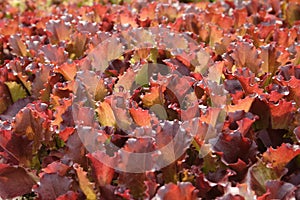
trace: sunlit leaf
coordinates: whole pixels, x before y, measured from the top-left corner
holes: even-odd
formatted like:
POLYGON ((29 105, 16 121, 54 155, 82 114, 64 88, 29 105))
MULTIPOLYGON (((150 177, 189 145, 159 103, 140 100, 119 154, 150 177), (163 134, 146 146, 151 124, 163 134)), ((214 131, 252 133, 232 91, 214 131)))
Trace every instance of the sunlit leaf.
POLYGON ((27 94, 25 90, 22 86, 23 85, 16 83, 18 82, 6 82, 4 83, 8 86, 13 102, 15 102, 20 99, 24 98, 28 95, 27 94))
POLYGON ((88 180, 87 175, 87 174, 81 167, 76 164, 73 166, 77 174, 77 176, 79 180, 79 185, 81 189, 86 196, 87 200, 96 200, 97 198, 96 194, 93 188, 94 187, 92 183, 88 180))
POLYGON ((112 126, 112 127, 116 126, 116 121, 114 113, 111 107, 108 103, 104 101, 105 102, 100 103, 100 104, 96 111, 98 114, 98 119, 101 124, 101 125, 106 126, 112 126))

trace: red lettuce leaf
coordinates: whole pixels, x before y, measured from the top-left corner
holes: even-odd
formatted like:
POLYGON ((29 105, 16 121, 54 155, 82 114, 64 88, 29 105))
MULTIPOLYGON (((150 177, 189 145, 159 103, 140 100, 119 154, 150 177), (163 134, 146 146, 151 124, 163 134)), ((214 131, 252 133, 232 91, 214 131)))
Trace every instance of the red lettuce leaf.
POLYGON ((11 166, 7 164, 0 164, 0 197, 6 199, 15 197, 23 195, 31 192, 31 187, 35 184, 35 180, 28 174, 24 168, 20 167, 11 166))
POLYGON ((58 173, 53 173, 51 174, 45 174, 41 177, 40 182, 34 189, 34 190, 38 195, 38 199, 45 200, 55 199, 60 196, 66 194, 70 189, 72 181, 73 180, 65 176, 63 177, 57 174, 58 173))

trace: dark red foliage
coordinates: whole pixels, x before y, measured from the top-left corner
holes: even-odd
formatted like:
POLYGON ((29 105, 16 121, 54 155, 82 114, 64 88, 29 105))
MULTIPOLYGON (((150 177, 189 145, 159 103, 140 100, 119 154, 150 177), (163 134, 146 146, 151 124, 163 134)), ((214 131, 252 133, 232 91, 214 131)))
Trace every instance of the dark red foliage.
POLYGON ((263 195, 258 198, 260 200, 279 199, 289 199, 295 197, 295 193, 296 188, 294 185, 280 181, 268 181, 266 184, 267 192, 263 195))
POLYGON ((10 198, 28 193, 30 193, 32 187, 35 183, 35 182, 32 177, 28 174, 24 168, 16 166, 11 166, 7 164, 0 164, 0 189, 0 196, 3 198, 10 198))
POLYGON ((71 200, 80 199, 179 199, 192 200, 196 198, 230 200, 255 199, 263 200, 300 198, 300 50, 300 4, 298 0, 200 1, 179 0, 163 1, 141 0, 123 1, 101 0, 47 1, 17 1, 1 0, 0 5, 0 199, 23 198, 71 200))
POLYGON ((40 182, 40 184, 34 189, 38 195, 38 199, 48 200, 52 199, 56 199, 58 197, 67 193, 70 189, 70 188, 72 181, 71 179, 64 176, 61 176, 56 173, 52 173, 48 174, 45 174, 41 177, 40 182))
POLYGON ((158 190, 155 198, 160 199, 172 199, 179 200, 183 199, 188 200, 192 200, 196 199, 197 191, 190 183, 179 182, 177 185, 172 183, 167 184, 158 190))

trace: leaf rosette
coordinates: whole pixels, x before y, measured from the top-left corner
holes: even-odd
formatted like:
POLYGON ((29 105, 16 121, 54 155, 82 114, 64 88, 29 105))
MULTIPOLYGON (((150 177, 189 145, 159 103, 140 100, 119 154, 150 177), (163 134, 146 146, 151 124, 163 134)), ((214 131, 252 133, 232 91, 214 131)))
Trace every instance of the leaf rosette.
MULTIPOLYGON (((129 28, 114 34, 90 51, 85 60, 90 65, 76 74, 76 83, 72 108, 73 116, 78 133, 87 150, 92 153, 102 152, 99 161, 112 168, 122 172, 137 173, 159 170, 181 159, 196 137, 201 134, 203 143, 216 143, 215 138, 225 119, 223 111, 227 101, 227 94, 221 81, 223 63, 213 64, 209 54, 194 40, 185 33, 178 33, 166 28, 156 27, 158 28, 129 28), (210 105, 201 106, 202 102, 196 89, 200 84, 204 91, 210 98, 210 105), (208 129, 198 129, 199 122, 203 122, 208 125, 208 129), (211 117, 202 117, 209 112, 211 117)), ((205 152, 201 152, 201 156, 205 156, 205 152)))

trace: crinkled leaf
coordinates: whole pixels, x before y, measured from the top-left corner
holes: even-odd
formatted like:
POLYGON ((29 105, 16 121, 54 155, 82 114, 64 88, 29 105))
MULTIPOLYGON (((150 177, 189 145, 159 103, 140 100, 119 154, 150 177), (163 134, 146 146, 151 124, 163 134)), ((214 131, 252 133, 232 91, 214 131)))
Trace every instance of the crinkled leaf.
POLYGON ((270 103, 269 105, 271 114, 271 120, 272 128, 275 129, 286 129, 291 122, 293 115, 294 110, 295 112, 295 108, 292 103, 293 102, 288 102, 284 100, 279 100, 279 103, 277 104, 270 103))
POLYGON ((265 183, 269 180, 279 180, 281 176, 275 172, 272 168, 269 167, 264 163, 260 160, 254 166, 249 169, 250 171, 250 181, 251 189, 254 190, 257 195, 261 195, 265 193, 267 191, 265 183))
POLYGON ((56 44, 60 42, 62 40, 66 40, 70 39, 70 37, 72 30, 69 23, 65 22, 62 20, 52 20, 48 22, 46 26, 47 30, 52 34, 50 38, 52 44, 56 44))
POLYGON ((98 114, 98 120, 102 126, 110 126, 115 127, 116 125, 116 121, 114 113, 110 105, 110 104, 105 101, 101 103, 100 104, 96 111, 98 114))
POLYGON ((81 168, 78 164, 74 164, 73 166, 77 174, 77 175, 79 181, 79 185, 82 191, 86 196, 87 200, 96 200, 97 198, 96 193, 95 193, 93 184, 91 183, 87 177, 87 172, 83 171, 82 166, 81 168))
POLYGON ((242 68, 242 67, 246 67, 256 74, 260 71, 261 60, 259 59, 257 50, 253 45, 253 44, 246 42, 237 42, 237 46, 232 54, 232 58, 234 59, 236 66, 242 68))
POLYGON ((195 70, 194 72, 203 74, 207 73, 207 71, 209 67, 211 64, 210 56, 207 52, 203 51, 198 51, 200 52, 197 52, 196 56, 196 60, 194 66, 195 64, 195 70))
POLYGON ((135 122, 138 126, 150 126, 151 124, 151 116, 150 116, 148 111, 146 110, 144 110, 140 108, 134 109, 136 108, 130 108, 129 110, 130 114, 135 122))
POLYGON ((46 88, 47 86, 45 85, 47 82, 48 81, 51 69, 52 68, 48 65, 42 65, 39 70, 37 70, 35 79, 33 80, 32 85, 32 95, 35 97, 40 97, 42 94, 42 90, 46 88))
POLYGON ((144 194, 146 190, 146 187, 145 182, 147 179, 146 174, 144 173, 121 173, 120 176, 119 180, 122 185, 124 184, 127 188, 129 188, 130 193, 133 197, 137 199, 140 198, 144 198, 144 194))
POLYGON ((52 63, 60 65, 67 61, 67 54, 64 49, 65 48, 49 45, 51 44, 49 44, 42 47, 41 46, 41 50, 44 54, 46 59, 52 63))
POLYGON ((66 49, 69 53, 72 59, 79 58, 81 58, 84 54, 84 52, 87 48, 88 41, 88 37, 87 34, 79 33, 75 33, 75 34, 71 36, 71 42, 66 48, 66 49))
POLYGON ((27 95, 26 91, 25 90, 22 86, 23 85, 16 83, 18 82, 5 82, 5 83, 9 89, 13 102, 15 102, 26 97, 27 95))
POLYGON ((24 168, 11 166, 7 164, 0 164, 0 197, 5 199, 12 198, 19 196, 24 195, 31 192, 31 189, 35 182, 32 177, 28 174, 24 168))
POLYGON ((10 37, 9 42, 12 47, 14 53, 20 56, 26 56, 27 54, 27 50, 26 46, 21 39, 22 38, 18 35, 14 35, 10 37))
POLYGON ((8 152, 10 155, 20 163, 21 163, 25 166, 30 166, 33 158, 33 145, 32 143, 27 137, 20 135, 13 134, 11 131, 0 131, 0 144, 1 148, 8 152))
MULTIPOLYGON (((74 163, 78 163, 84 166, 86 164, 87 160, 84 155, 86 154, 85 145, 84 147, 83 142, 77 131, 76 131, 68 137, 68 139, 65 145, 66 145, 67 148, 64 153, 62 160, 69 161, 73 161, 74 163)), ((93 138, 92 136, 91 138, 93 138)))
POLYGON ((35 192, 37 192, 39 198, 47 200, 48 199, 55 199, 61 195, 66 194, 69 190, 71 186, 73 180, 67 177, 66 176, 62 177, 56 173, 51 173, 53 174, 44 174, 41 178, 39 184, 34 189, 35 192))
POLYGON ((51 112, 48 110, 46 105, 42 103, 35 105, 29 105, 20 111, 16 116, 15 122, 13 124, 13 130, 15 134, 22 135, 26 136, 29 140, 33 141, 33 145, 34 151, 36 151, 40 148, 42 143, 48 143, 52 140, 52 136, 53 132, 50 129, 50 124, 51 112))
POLYGON ((135 81, 137 85, 141 86, 148 85, 149 83, 149 66, 147 65, 143 65, 139 71, 137 73, 134 78, 135 78, 135 81))
POLYGON ((276 49, 275 43, 271 43, 269 44, 261 47, 261 57, 263 62, 262 63, 262 72, 271 73, 273 76, 277 70, 281 63, 277 60, 281 53, 281 52, 276 49))
POLYGON ((75 74, 76 76, 77 69, 75 63, 63 63, 63 64, 59 66, 55 69, 54 70, 54 71, 59 73, 63 75, 66 80, 70 81, 74 80, 75 74))
POLYGON ((48 174, 54 173, 58 173, 60 176, 64 176, 69 169, 69 166, 66 165, 62 163, 58 162, 53 162, 50 164, 45 168, 43 168, 43 171, 48 174))
POLYGON ((164 101, 164 96, 163 91, 164 93, 164 88, 160 86, 152 86, 150 92, 145 94, 142 98, 142 100, 143 104, 147 107, 150 107, 156 104, 158 104, 163 105, 164 101))
POLYGON ((255 100, 255 98, 247 96, 246 98, 242 99, 240 99, 236 105, 228 105, 227 108, 227 112, 234 112, 240 110, 245 110, 243 111, 248 112, 250 109, 254 100, 255 100))
POLYGON ((102 152, 93 152, 95 153, 91 153, 87 154, 87 157, 91 160, 92 164, 92 167, 97 181, 100 186, 104 186, 110 184, 113 178, 115 170, 109 166, 102 162, 102 152))
POLYGON ((53 106, 53 107, 55 110, 54 114, 55 118, 55 120, 51 123, 54 125, 60 126, 64 119, 63 118, 63 114, 67 112, 69 108, 72 104, 72 101, 69 99, 64 99, 63 101, 59 101, 60 99, 60 98, 56 96, 52 96, 53 106))
POLYGON ((88 56, 89 60, 91 60, 91 64, 93 68, 99 70, 103 72, 109 65, 114 59, 118 59, 122 54, 123 50, 123 46, 121 42, 118 39, 114 38, 110 38, 101 43, 103 44, 98 46, 91 52, 90 52, 88 56))
POLYGON ((300 13, 299 15, 300 10, 300 6, 299 2, 290 2, 289 4, 288 2, 286 13, 286 20, 290 26, 294 25, 294 23, 298 20, 300 20, 300 13))
POLYGON ((214 81, 218 83, 219 84, 220 84, 223 70, 224 64, 224 62, 219 62, 209 68, 208 80, 214 81))
POLYGON ((234 163, 238 161, 238 159, 240 159, 247 163, 250 161, 254 161, 256 160, 255 155, 256 157, 256 144, 252 141, 247 138, 243 137, 240 132, 235 132, 231 134, 223 134, 216 138, 216 142, 214 145, 214 150, 223 153, 223 155, 222 155, 224 159, 227 163, 234 163))
POLYGON ((116 92, 120 92, 122 91, 126 92, 131 90, 132 85, 134 82, 135 78, 135 74, 136 74, 133 70, 129 68, 123 75, 118 77, 119 78, 118 82, 114 85, 114 91, 116 92))
POLYGON ((275 171, 280 172, 284 169, 285 165, 289 162, 296 156, 300 154, 300 150, 299 148, 295 148, 294 150, 293 146, 283 143, 281 146, 275 149, 274 150, 271 146, 263 155, 263 161, 264 161, 270 164, 270 165, 275 171))
POLYGON ((275 181, 268 181, 266 184, 267 191, 266 194, 258 198, 258 200, 263 200, 280 199, 291 199, 295 197, 294 191, 296 190, 296 187, 293 185, 292 184, 274 180, 275 181))

